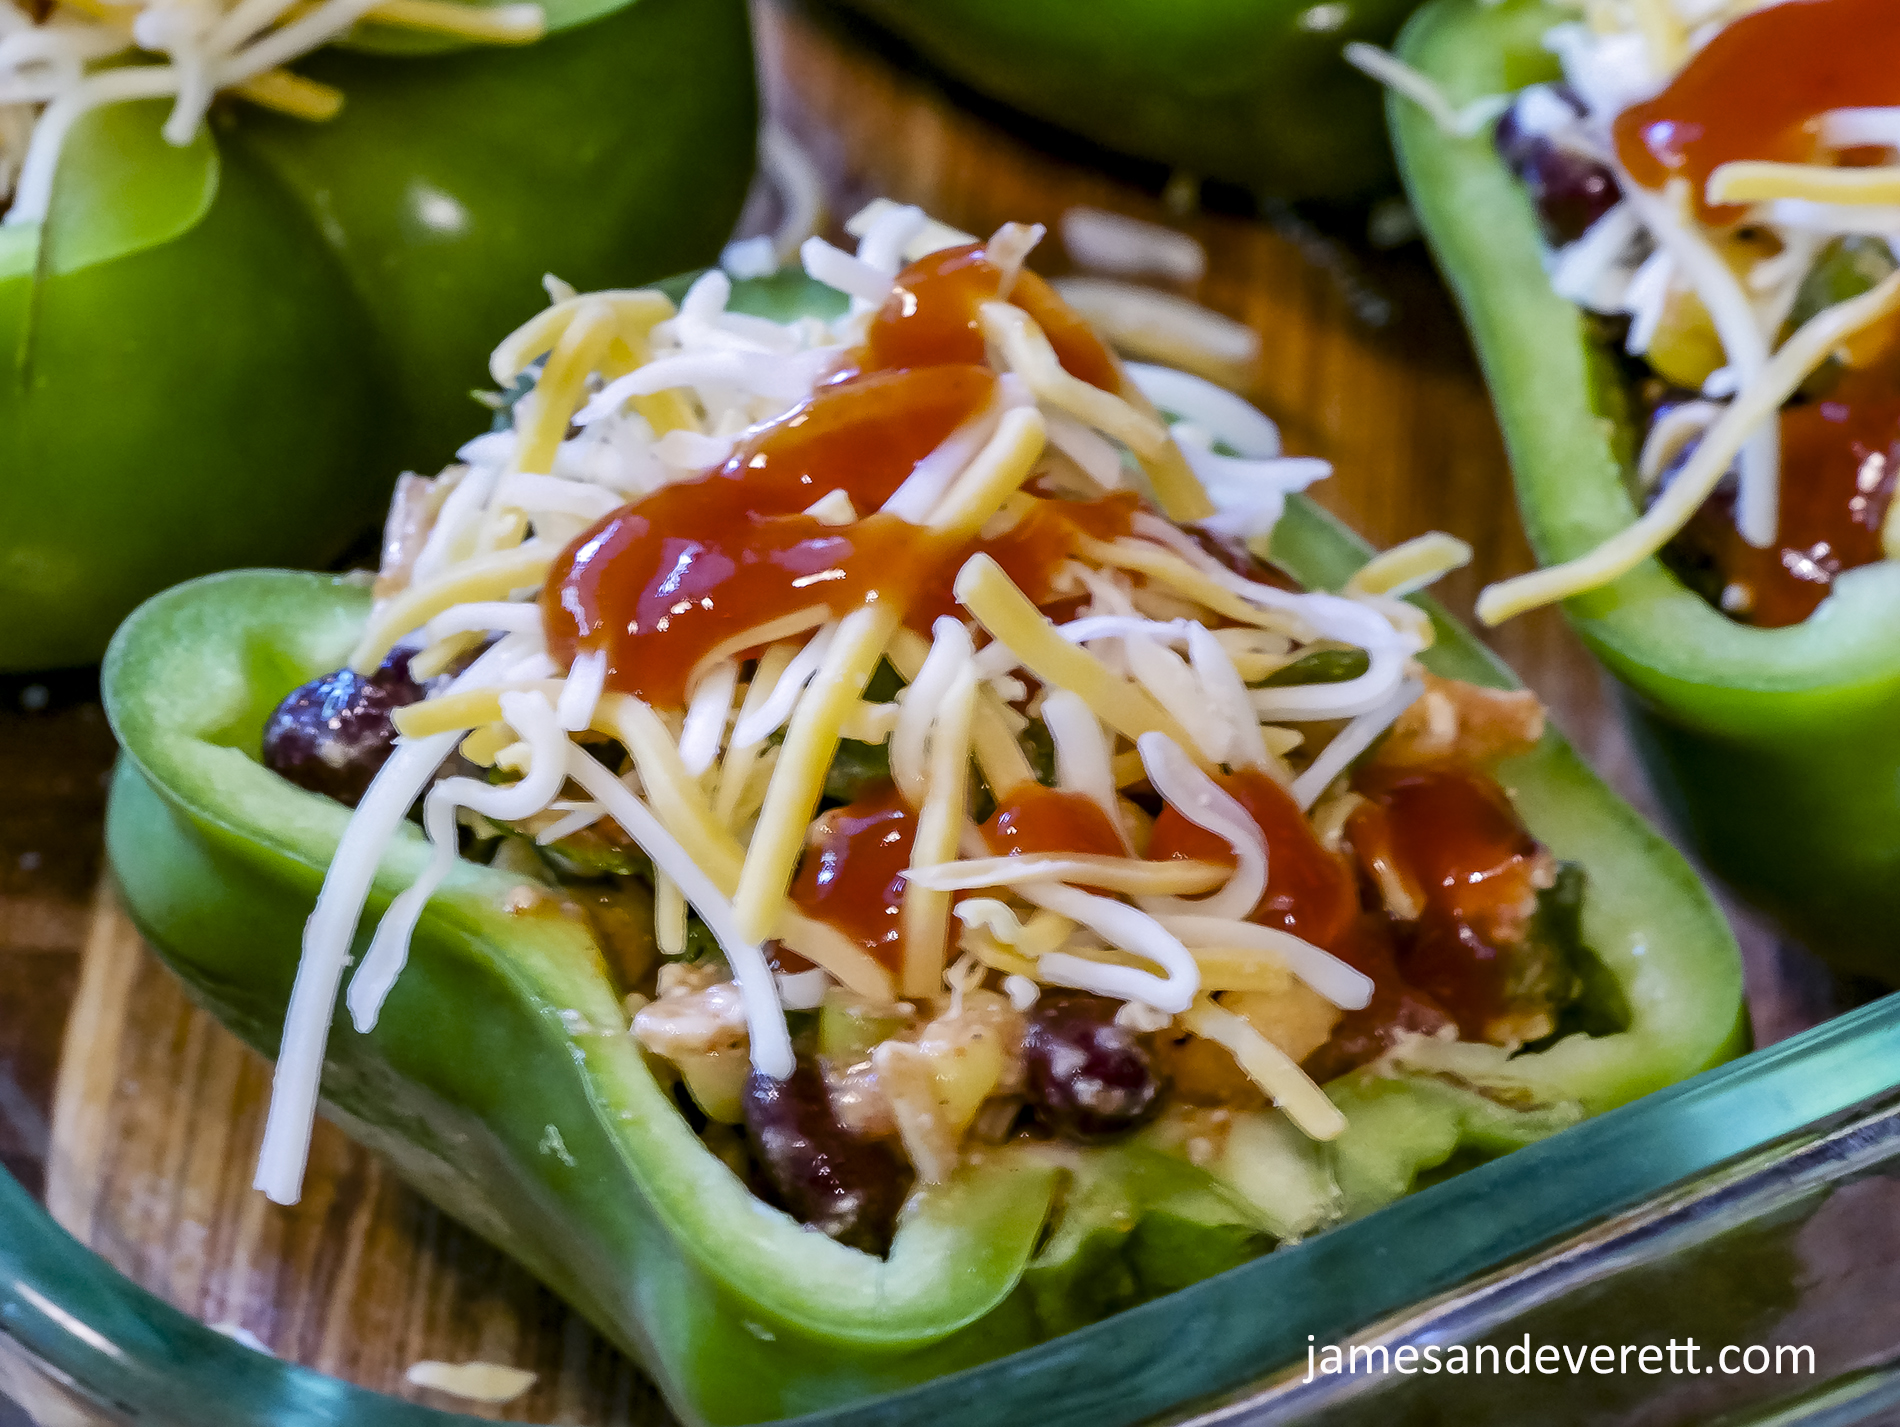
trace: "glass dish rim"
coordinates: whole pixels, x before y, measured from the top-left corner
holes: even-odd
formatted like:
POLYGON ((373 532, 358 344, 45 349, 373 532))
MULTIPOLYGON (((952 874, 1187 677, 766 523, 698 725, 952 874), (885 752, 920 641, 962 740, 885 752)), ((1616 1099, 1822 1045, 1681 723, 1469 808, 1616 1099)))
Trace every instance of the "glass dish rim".
MULTIPOLYGON (((998 1409, 1032 1407, 1039 1427, 1139 1421, 1218 1397, 1285 1366, 1303 1348, 1308 1330, 1333 1342, 1401 1308, 1525 1257, 1539 1248, 1900 1084, 1900 992, 1765 1049, 1751 1053, 1384 1207, 1375 1213, 1057 1339, 909 1389, 786 1422, 811 1427, 895 1427, 925 1409, 936 1420, 1024 1421, 998 1409), (1189 1320, 1225 1325, 1187 1362, 1173 1345, 1189 1320), (1260 1303, 1303 1302, 1304 1313, 1262 1313, 1260 1303), (1385 1263, 1379 1276, 1351 1272, 1371 1260, 1385 1263)), ((248 1348, 142 1289, 66 1232, 12 1177, 0 1171, 0 1329, 67 1386, 136 1420, 192 1422, 208 1427, 348 1421, 361 1427, 469 1427, 484 1420, 399 1399, 248 1348)))

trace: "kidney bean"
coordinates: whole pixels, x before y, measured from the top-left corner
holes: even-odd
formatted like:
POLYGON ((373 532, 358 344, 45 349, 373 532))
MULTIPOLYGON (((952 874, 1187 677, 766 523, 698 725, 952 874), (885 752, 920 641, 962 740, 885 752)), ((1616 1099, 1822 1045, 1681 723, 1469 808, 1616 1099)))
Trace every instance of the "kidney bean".
POLYGON ((1494 141, 1499 153, 1529 191, 1547 242, 1557 248, 1574 241, 1620 200, 1620 190, 1612 170, 1595 159, 1554 141, 1549 135, 1525 131, 1514 107, 1498 121, 1494 141))
POLYGON ((745 1122, 754 1152, 783 1207, 796 1219, 853 1248, 880 1255, 887 1253, 904 1193, 900 1165, 887 1145, 854 1137, 839 1122, 832 1108, 823 1076, 814 1060, 801 1057, 787 1080, 775 1080, 755 1071, 748 1077, 743 1094, 745 1122))
POLYGON ((1158 1111, 1162 1086, 1151 1057, 1138 1033, 1114 1022, 1118 1003, 1094 995, 1055 993, 1043 995, 1031 1010, 1022 1046, 1029 1099, 1046 1125, 1065 1138, 1086 1142, 1108 1138, 1133 1129, 1158 1111))
POLYGON ((423 693, 406 668, 412 651, 399 650, 369 677, 344 668, 298 687, 282 701, 266 723, 262 747, 264 765, 300 786, 355 807, 388 757, 396 736, 391 716, 396 709, 422 699, 423 693))

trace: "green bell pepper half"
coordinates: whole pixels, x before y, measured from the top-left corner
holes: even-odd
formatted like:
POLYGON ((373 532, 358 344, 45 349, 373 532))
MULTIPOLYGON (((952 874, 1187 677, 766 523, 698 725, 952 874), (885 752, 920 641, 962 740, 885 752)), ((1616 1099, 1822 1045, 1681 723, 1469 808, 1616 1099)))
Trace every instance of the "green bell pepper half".
MULTIPOLYGON (((1791 628, 1763 629, 1735 624, 1651 558, 1611 585, 1566 602, 1572 626, 1625 687, 1631 728, 1654 786, 1706 865, 1807 947, 1845 969, 1891 981, 1900 976, 1900 625, 1900 564, 1885 562, 1846 573, 1813 617, 1791 628)), ((1638 518, 1631 471, 1641 441, 1613 363, 1591 340, 1581 312, 1550 289, 1532 206, 1486 135, 1448 138, 1417 107, 1394 97, 1389 114, 1410 198, 1470 327, 1509 450, 1524 527, 1540 560, 1550 565, 1581 556, 1638 518)), ((1459 102, 1558 77, 1541 35, 1569 13, 1526 1, 1435 0, 1407 26, 1399 52, 1459 102)))
POLYGON ((1002 0, 838 0, 899 36, 935 67, 984 94, 1113 150, 1229 182, 1275 198, 1351 199, 1372 195, 1392 185, 1393 171, 1375 84, 1340 58, 1346 42, 1387 45, 1419 0, 1095 0, 1050 0, 1028 4, 1002 0))
MULTIPOLYGON (((763 1204, 693 1134, 632 1040, 600 953, 580 924, 554 912, 508 913, 503 899, 519 878, 462 862, 423 914, 406 968, 373 1032, 361 1036, 338 1014, 324 1067, 324 1112, 440 1205, 522 1261, 648 1367, 682 1417, 716 1423, 756 1421, 839 1405, 987 1360, 1242 1263, 1280 1241, 1294 1240, 1728 1058, 1744 1045, 1739 961, 1724 922, 1684 862, 1595 778, 1552 730, 1536 750, 1498 767, 1533 833, 1592 878, 1582 930, 1626 1010, 1623 1029, 1510 1057, 1494 1047, 1430 1044, 1401 1064, 1352 1073, 1326 1087, 1349 1117, 1343 1137, 1312 1144, 1274 1115, 1244 1117, 1219 1159, 1202 1169, 1165 1150, 1161 1124, 1120 1146, 1087 1150, 1025 1144, 991 1152, 909 1204, 887 1261, 845 1248, 763 1204)), ((260 1052, 274 1053, 296 968, 301 930, 350 813, 267 772, 256 760, 264 719, 288 690, 344 661, 368 611, 362 580, 278 571, 245 571, 205 577, 147 601, 117 633, 102 670, 103 699, 123 749, 108 810, 108 849, 131 916, 196 998, 260 1052)), ((1337 589, 1370 551, 1311 503, 1295 499, 1275 534, 1273 557, 1310 585, 1337 589)), ((1476 642, 1434 611, 1439 641, 1424 657, 1439 673, 1504 687, 1511 678, 1476 642)), ((425 865, 427 842, 407 824, 382 864, 358 938, 360 955, 382 909, 425 865)), ((819 305, 807 283, 780 278, 742 293, 747 309, 779 318, 819 305)))
POLYGON ((160 137, 166 103, 136 102, 89 113, 65 144, 46 221, 0 228, 0 609, 0 671, 96 660, 114 628, 139 600, 182 578, 237 564, 323 564, 375 521, 404 465, 432 468, 477 422, 468 392, 485 384, 491 344, 544 302, 539 280, 549 270, 584 289, 639 283, 710 259, 732 228, 750 178, 757 116, 749 29, 743 0, 579 0, 549 5, 550 35, 529 47, 445 49, 366 29, 356 49, 327 49, 297 67, 346 95, 336 118, 316 124, 241 105, 220 109, 187 147, 173 148, 160 137))

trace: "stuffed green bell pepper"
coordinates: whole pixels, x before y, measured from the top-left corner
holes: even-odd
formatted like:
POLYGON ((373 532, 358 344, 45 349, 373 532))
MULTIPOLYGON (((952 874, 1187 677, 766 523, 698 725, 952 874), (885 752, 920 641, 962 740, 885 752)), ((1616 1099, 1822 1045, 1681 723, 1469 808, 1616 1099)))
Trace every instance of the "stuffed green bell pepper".
POLYGON ((1219 388, 1165 369, 1123 368, 1023 262, 1038 229, 936 249, 917 209, 887 208, 853 254, 809 241, 807 271, 736 288, 715 270, 674 300, 656 291, 577 295, 532 318, 493 354, 492 376, 516 395, 501 422, 436 479, 404 482, 375 581, 271 571, 213 575, 149 601, 118 633, 104 669, 105 700, 124 749, 108 820, 111 853, 130 912, 193 992, 277 1065, 257 1186, 294 1202, 317 1103, 427 1193, 524 1262, 646 1364, 685 1418, 740 1423, 820 1409, 996 1357, 1231 1267, 1715 1063, 1741 1046, 1740 972, 1730 935, 1687 867, 1579 764, 1526 694, 1467 636, 1404 596, 1469 553, 1436 535, 1376 557, 1297 494, 1319 463, 1281 457, 1272 423, 1219 388))
POLYGON ((251 5, 206 14, 158 5, 45 6, 43 19, 0 4, 0 89, 24 101, 0 128, 0 601, 0 670, 96 660, 115 626, 141 598, 190 575, 243 563, 326 563, 373 523, 399 469, 436 460, 465 430, 491 339, 540 305, 543 274, 590 287, 655 278, 715 255, 737 214, 751 172, 756 116, 748 19, 739 0, 566 0, 488 8, 438 0, 327 0, 319 6, 251 5))
POLYGON ((1113 150, 1237 185, 1271 198, 1357 199, 1392 186, 1391 158, 1374 85, 1341 58, 1346 43, 1387 44, 1418 0, 1345 0, 1317 5, 1301 0, 1196 0, 1191 3, 1117 0, 1107 4, 1014 4, 996 0, 840 0, 904 40, 944 73, 1020 111, 1113 150))
POLYGON ((1460 138, 1396 97, 1391 117, 1413 203, 1470 323, 1510 451, 1526 530, 1547 569, 1487 592, 1479 613, 1492 621, 1560 597, 1585 641, 1629 690, 1633 729, 1655 784, 1708 866, 1815 951, 1849 970, 1890 979, 1900 972, 1900 504, 1893 499, 1900 448, 1900 283, 1881 189, 1900 131, 1872 123, 1899 99, 1892 70, 1900 13, 1867 0, 1698 9, 1703 28, 1692 32, 1669 3, 1653 7, 1659 29, 1592 29, 1558 6, 1446 2, 1419 14, 1400 51, 1455 107, 1496 97, 1497 130, 1460 138))

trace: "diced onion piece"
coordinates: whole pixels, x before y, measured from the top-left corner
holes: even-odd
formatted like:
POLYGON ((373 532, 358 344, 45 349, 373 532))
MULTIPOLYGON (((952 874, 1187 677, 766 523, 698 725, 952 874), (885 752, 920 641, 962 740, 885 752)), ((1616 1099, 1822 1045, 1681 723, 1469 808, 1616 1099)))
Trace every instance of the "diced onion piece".
POLYGON ((1239 1016, 1204 998, 1179 1015, 1185 1028, 1226 1048, 1244 1070, 1301 1131, 1317 1141, 1335 1139, 1347 1127, 1343 1114, 1299 1066, 1239 1016))

